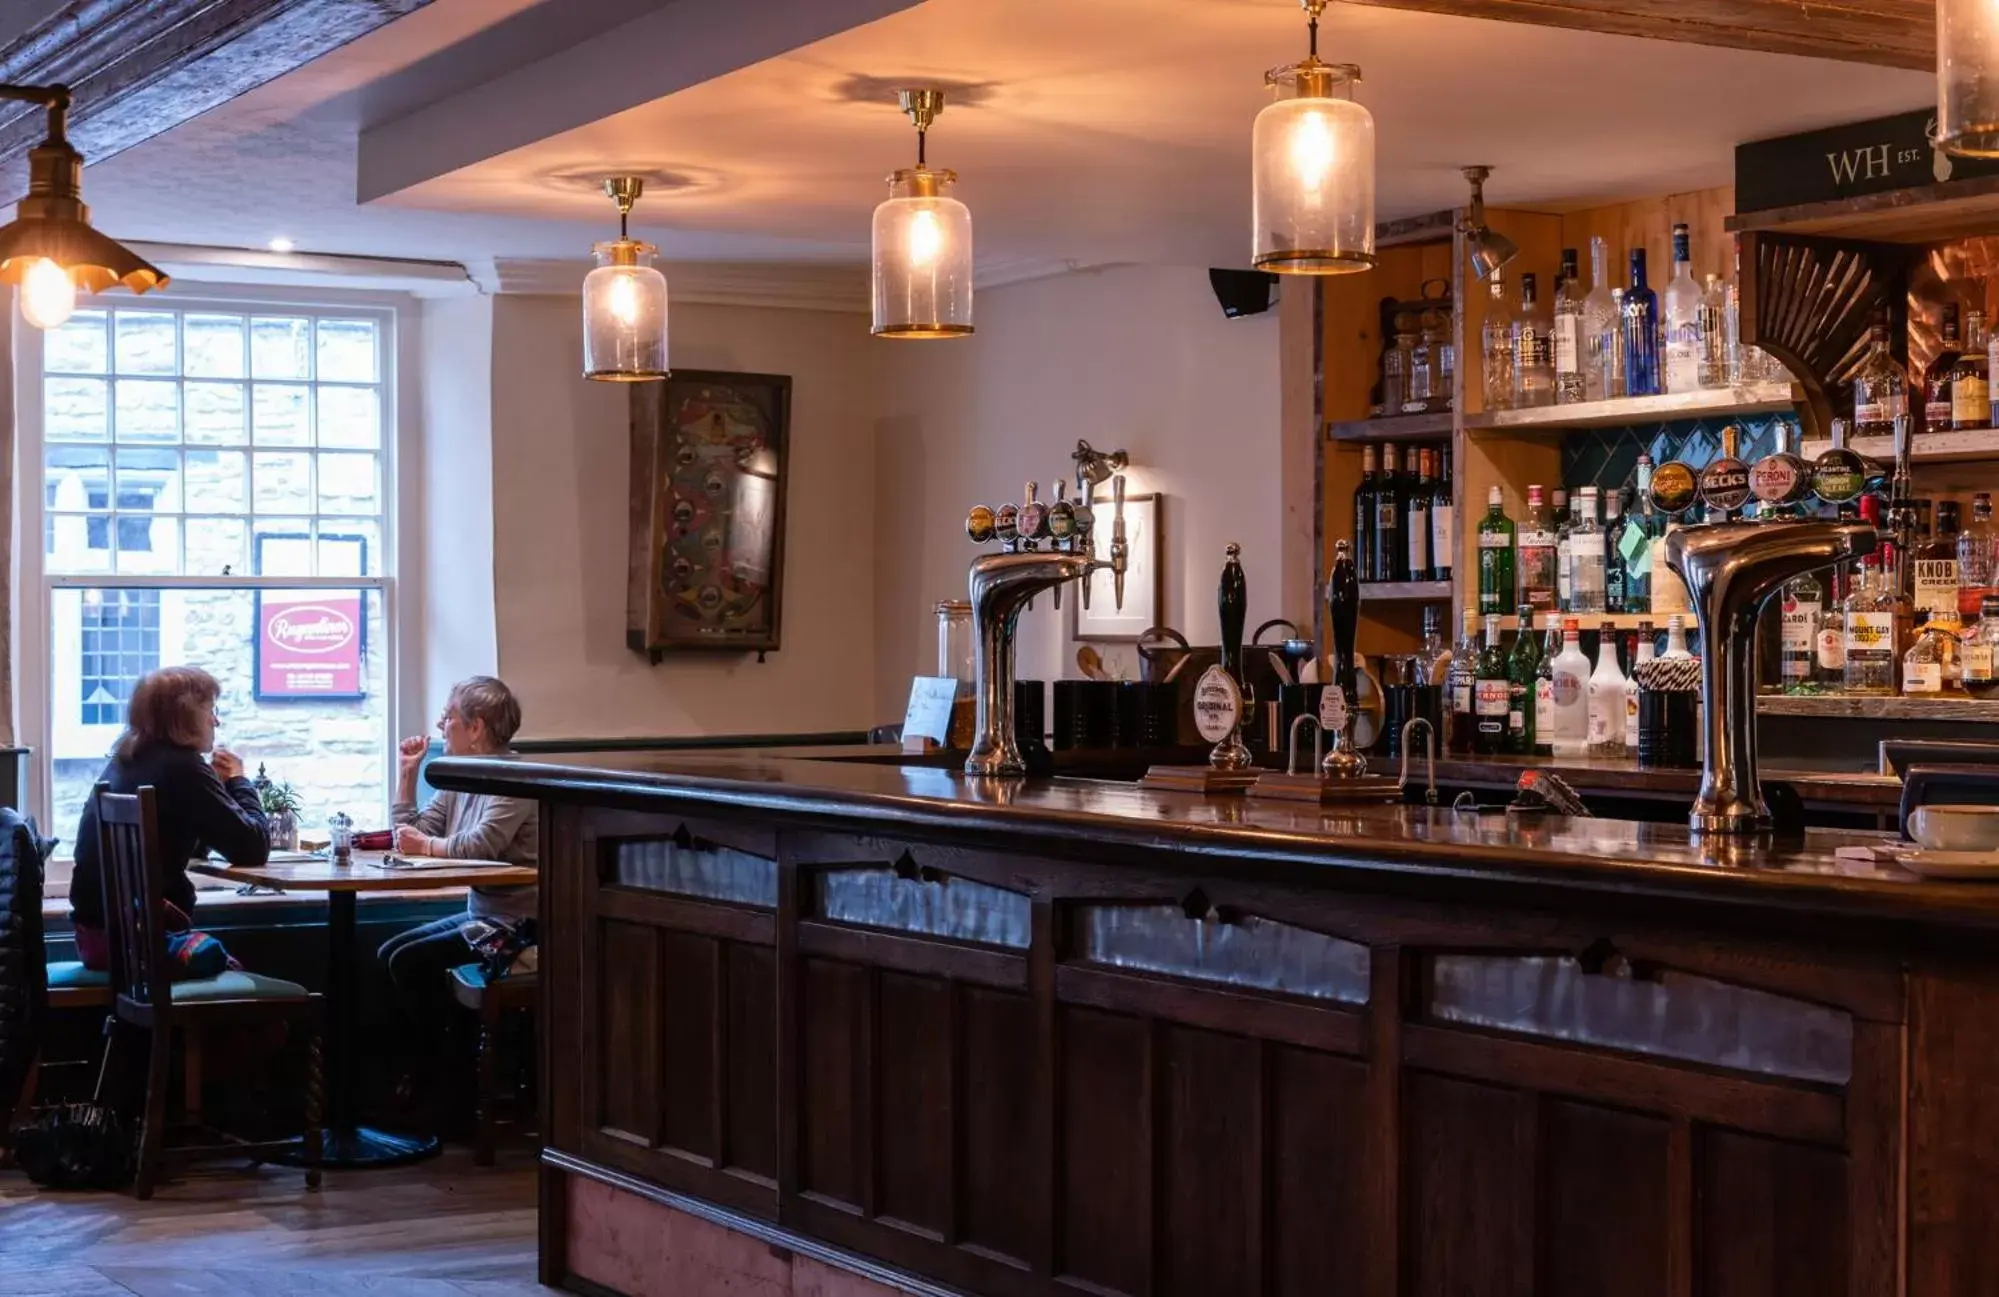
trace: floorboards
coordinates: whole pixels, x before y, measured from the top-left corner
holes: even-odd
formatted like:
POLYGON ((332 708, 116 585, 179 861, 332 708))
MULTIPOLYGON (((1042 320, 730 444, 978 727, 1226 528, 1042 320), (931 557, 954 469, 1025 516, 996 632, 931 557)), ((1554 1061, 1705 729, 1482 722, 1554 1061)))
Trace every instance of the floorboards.
POLYGON ((476 1168, 468 1151, 454 1149, 426 1163, 388 1171, 328 1172, 322 1192, 308 1195, 296 1170, 218 1166, 190 1169, 159 1188, 148 1204, 116 1194, 58 1194, 39 1191, 16 1172, 0 1172, 0 1293, 8 1297, 220 1297, 520 1297, 553 1292, 535 1284, 535 1177, 532 1151, 503 1153, 497 1168, 476 1168))

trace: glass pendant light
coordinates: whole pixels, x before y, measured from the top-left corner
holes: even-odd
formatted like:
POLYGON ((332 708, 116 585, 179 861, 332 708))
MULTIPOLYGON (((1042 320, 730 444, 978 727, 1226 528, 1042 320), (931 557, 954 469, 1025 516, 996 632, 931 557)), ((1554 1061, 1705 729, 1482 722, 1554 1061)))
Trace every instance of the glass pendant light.
POLYGON ((1937 0, 1936 15, 1938 46, 1938 106, 1935 142, 1949 154, 1972 157, 1999 157, 1999 13, 1990 0, 1937 0))
POLYGON ((1374 265, 1374 128, 1371 114, 1351 98, 1353 84, 1361 79, 1358 65, 1325 63, 1318 58, 1318 22, 1328 0, 1300 0, 1309 20, 1310 48, 1307 59, 1265 75, 1278 97, 1257 115, 1253 133, 1254 197, 1254 266, 1265 271, 1300 274, 1336 274, 1366 270, 1374 265))
POLYGON ((0 98, 33 103, 48 109, 48 135, 29 152, 29 191, 19 202, 15 220, 0 228, 0 283, 19 284, 22 315, 31 326, 46 329, 62 326, 73 312, 78 292, 95 293, 121 283, 136 294, 166 286, 169 278, 123 245, 94 229, 80 194, 82 157, 65 138, 71 92, 64 86, 45 87, 0 85, 0 98))
POLYGON ((626 382, 661 380, 668 376, 668 288, 664 275, 652 265, 657 247, 628 236, 628 215, 643 189, 642 177, 626 176, 606 179, 603 189, 619 206, 620 238, 593 245, 598 264, 586 277, 583 287, 584 376, 592 380, 626 382))
POLYGON ((873 334, 884 337, 912 339, 963 337, 972 334, 973 258, 971 216, 967 207, 948 193, 958 177, 949 169, 930 169, 926 163, 926 132, 944 106, 944 92, 938 88, 899 91, 899 103, 917 129, 917 166, 896 171, 889 177, 890 197, 878 206, 873 216, 873 334))

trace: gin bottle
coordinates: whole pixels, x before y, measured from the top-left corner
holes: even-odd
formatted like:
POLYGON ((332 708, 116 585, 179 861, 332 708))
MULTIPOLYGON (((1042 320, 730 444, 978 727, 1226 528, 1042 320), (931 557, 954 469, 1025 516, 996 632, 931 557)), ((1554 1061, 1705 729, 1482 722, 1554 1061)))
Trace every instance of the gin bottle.
POLYGON ((1643 613, 1651 611, 1652 547, 1664 529, 1651 494, 1653 463, 1649 454, 1641 453, 1637 461, 1633 505, 1613 539, 1624 568, 1622 612, 1643 613))
POLYGON ((1625 292, 1622 304, 1626 394, 1632 396, 1658 395, 1663 390, 1660 357, 1660 315, 1657 295, 1646 283, 1646 251, 1641 247, 1630 251, 1630 286, 1625 292))
POLYGON ((1521 296, 1519 309, 1512 321, 1512 341, 1514 373, 1512 399, 1515 408, 1530 408, 1551 405, 1555 402, 1552 345, 1552 317, 1537 298, 1537 277, 1532 272, 1521 275, 1521 296))
POLYGON ((1516 526, 1504 513, 1501 488, 1496 485, 1489 488, 1487 514, 1478 528, 1478 601, 1480 614, 1498 616, 1514 597, 1516 586, 1516 526))
POLYGON ((1605 522, 1603 527, 1605 588, 1605 612, 1622 613, 1627 612, 1626 601, 1628 568, 1620 544, 1625 523, 1623 516, 1623 492, 1621 488, 1611 490, 1605 498, 1605 522))
POLYGON ((1605 537, 1597 522, 1598 493, 1594 486, 1580 489, 1577 516, 1568 534, 1566 550, 1569 570, 1570 610, 1577 613, 1602 613, 1606 611, 1605 537))
POLYGON ((1556 403, 1571 404, 1588 399, 1588 383, 1585 374, 1584 327, 1584 302, 1578 281, 1576 249, 1564 249, 1562 256, 1562 274, 1558 284, 1554 302, 1554 331, 1553 342, 1556 403))
POLYGON ((1553 609, 1557 604, 1557 552, 1558 538, 1551 515, 1543 502, 1542 487, 1530 484, 1528 495, 1528 511, 1518 531, 1517 542, 1518 603, 1538 609, 1553 609))
POLYGON ((1490 296, 1481 330, 1484 407, 1488 412, 1512 409, 1514 369, 1512 315, 1505 302, 1502 276, 1495 271, 1490 283, 1490 296))
POLYGON ((1585 345, 1583 364, 1586 400, 1595 401, 1623 395, 1620 306, 1614 295, 1607 271, 1607 244, 1602 237, 1591 239, 1592 287, 1582 301, 1580 325, 1585 345))
POLYGON ((1670 393, 1699 391, 1705 348, 1702 326, 1703 292, 1692 276, 1689 229, 1685 223, 1674 225, 1672 234, 1673 275, 1663 295, 1665 350, 1665 390, 1670 393))

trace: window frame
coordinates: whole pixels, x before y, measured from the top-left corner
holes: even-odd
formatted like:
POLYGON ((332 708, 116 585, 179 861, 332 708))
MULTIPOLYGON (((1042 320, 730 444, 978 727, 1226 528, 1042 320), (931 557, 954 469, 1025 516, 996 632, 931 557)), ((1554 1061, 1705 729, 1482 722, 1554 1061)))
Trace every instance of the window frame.
MULTIPOLYGON (((25 489, 18 491, 17 569, 22 596, 17 603, 21 623, 16 643, 20 744, 31 748, 30 810, 49 833, 68 838, 74 826, 51 824, 54 728, 55 592, 68 589, 243 590, 375 590, 383 616, 382 673, 388 731, 380 758, 385 788, 394 788, 394 736, 401 733, 405 686, 403 620, 414 611, 400 607, 398 574, 403 486, 399 479, 406 449, 418 436, 416 399, 404 376, 415 373, 417 316, 413 300, 400 294, 285 289, 279 286, 198 285, 139 300, 115 293, 83 299, 79 309, 153 309, 185 314, 291 314, 373 318, 377 325, 381 414, 379 515, 352 515, 353 522, 373 521, 381 535, 376 574, 368 576, 262 576, 252 572, 225 576, 47 572, 46 565, 47 482, 44 395, 44 334, 15 317, 12 328, 17 460, 25 489)), ((201 515, 244 519, 255 555, 255 500, 250 497, 241 513, 201 515)), ((315 501, 314 521, 336 521, 349 515, 320 515, 315 501)))

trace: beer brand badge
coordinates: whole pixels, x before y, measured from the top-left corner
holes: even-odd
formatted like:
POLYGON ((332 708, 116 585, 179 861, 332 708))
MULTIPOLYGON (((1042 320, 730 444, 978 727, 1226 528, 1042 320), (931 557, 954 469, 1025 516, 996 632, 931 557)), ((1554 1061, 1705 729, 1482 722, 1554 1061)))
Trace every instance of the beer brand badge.
POLYGON ((1205 742, 1217 743, 1227 738, 1234 730, 1241 715, 1242 701, 1240 690, 1231 675, 1218 664, 1208 668, 1197 683, 1194 700, 1194 712, 1197 731, 1205 742))
POLYGON ((1701 481, 1701 495, 1709 508, 1726 512, 1738 509, 1750 496, 1749 470, 1740 460, 1723 457, 1714 461, 1704 470, 1701 481))
POLYGON ((1344 690, 1336 685, 1328 685, 1322 691, 1319 714, 1319 723, 1322 730, 1330 734, 1337 734, 1344 731, 1348 720, 1348 710, 1344 690))
POLYGON ((1695 501, 1697 485, 1694 473, 1687 465, 1678 461, 1670 461, 1657 467, 1650 485, 1650 496, 1655 507, 1668 514, 1678 514, 1691 507, 1695 501))

